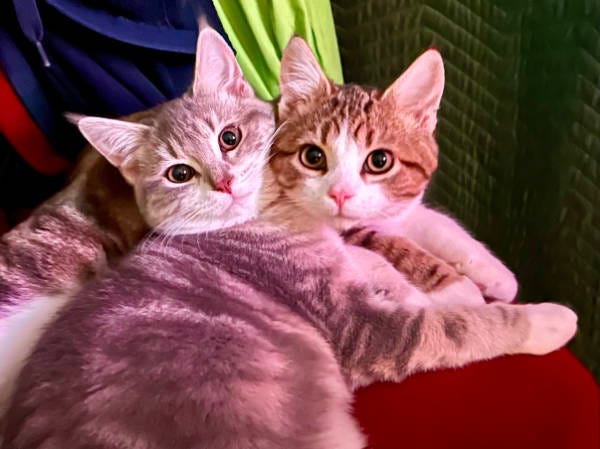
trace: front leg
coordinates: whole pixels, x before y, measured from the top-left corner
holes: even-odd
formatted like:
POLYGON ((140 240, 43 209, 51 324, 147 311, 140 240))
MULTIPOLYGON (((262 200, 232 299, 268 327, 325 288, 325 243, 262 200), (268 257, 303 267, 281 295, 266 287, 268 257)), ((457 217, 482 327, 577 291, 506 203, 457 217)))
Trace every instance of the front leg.
POLYGON ((518 285, 514 274, 481 243, 472 237, 454 220, 437 211, 430 209, 423 205, 419 205, 407 215, 401 225, 400 230, 388 228, 383 232, 400 233, 412 240, 433 254, 448 262, 460 273, 465 275, 478 285, 484 296, 493 299, 509 302, 515 298, 518 289, 518 285))
POLYGON ((403 273, 396 270, 387 260, 376 253, 363 247, 352 245, 348 245, 345 249, 345 253, 348 255, 349 261, 354 270, 358 279, 377 286, 375 294, 382 299, 386 297, 392 297, 400 301, 404 305, 421 306, 425 307, 429 306, 433 303, 431 295, 423 292, 407 279, 403 273))
POLYGON ((411 284, 427 295, 433 303, 442 304, 447 303, 480 304, 485 303, 483 296, 477 286, 468 278, 458 273, 454 267, 420 247, 406 237, 389 235, 385 235, 369 228, 353 228, 342 233, 344 240, 352 246, 348 248, 361 247, 380 255, 399 272, 403 274, 411 284))
POLYGON ((569 309, 561 305, 549 303, 521 305, 496 304, 470 306, 460 305, 407 308, 399 305, 394 308, 382 308, 378 305, 382 299, 370 300, 372 296, 365 290, 360 300, 354 290, 346 310, 332 324, 334 349, 353 388, 378 381, 399 381, 413 373, 440 368, 459 367, 474 361, 484 360, 507 354, 525 353, 530 354, 545 354, 561 347, 573 337, 577 326, 577 316, 569 309))

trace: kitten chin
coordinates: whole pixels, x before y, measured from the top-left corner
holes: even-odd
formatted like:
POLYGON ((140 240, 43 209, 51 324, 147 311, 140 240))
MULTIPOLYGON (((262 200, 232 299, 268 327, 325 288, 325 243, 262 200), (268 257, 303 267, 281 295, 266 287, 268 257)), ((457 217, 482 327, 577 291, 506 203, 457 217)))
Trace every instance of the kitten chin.
POLYGON ((326 224, 330 226, 338 231, 344 231, 349 229, 355 226, 362 221, 358 218, 347 217, 341 216, 332 216, 325 220, 326 224))
POLYGON ((193 234, 206 232, 230 227, 254 219, 258 214, 258 196, 257 192, 251 192, 235 197, 227 196, 223 196, 222 201, 215 201, 210 205, 211 213, 198 213, 198 216, 191 219, 186 223, 177 221, 177 217, 170 221, 166 222, 158 222, 151 225, 153 229, 162 234, 193 234))

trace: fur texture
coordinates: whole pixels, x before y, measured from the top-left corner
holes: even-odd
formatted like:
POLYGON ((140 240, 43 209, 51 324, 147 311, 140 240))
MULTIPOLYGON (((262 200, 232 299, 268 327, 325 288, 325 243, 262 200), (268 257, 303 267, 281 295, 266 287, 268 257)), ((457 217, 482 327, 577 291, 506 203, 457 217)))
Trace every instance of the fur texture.
POLYGON ((257 214, 258 193, 262 182, 262 165, 254 162, 263 159, 270 146, 270 139, 274 131, 273 106, 254 97, 251 88, 243 78, 232 51, 214 30, 206 27, 199 35, 195 78, 191 89, 187 94, 166 104, 144 123, 138 123, 95 117, 80 117, 75 121, 82 133, 107 160, 117 167, 133 187, 138 205, 146 222, 154 229, 165 234, 183 234, 222 228, 253 217, 257 214), (186 169, 189 178, 174 179, 172 169, 186 169), (230 146, 224 140, 235 139, 230 146))
MULTIPOLYGON (((349 414, 351 391, 358 386, 381 380, 398 381, 416 371, 452 366, 509 353, 550 351, 565 343, 575 331, 575 315, 560 305, 415 306, 405 303, 406 293, 399 283, 374 283, 362 276, 370 261, 364 258, 360 265, 337 234, 330 230, 294 236, 267 223, 259 222, 200 235, 174 236, 165 246, 154 240, 124 261, 117 269, 83 289, 50 326, 22 372, 12 406, 7 413, 3 448, 62 449, 135 447, 139 449, 218 448, 362 448, 365 440, 349 414)), ((398 273, 388 264, 389 273, 398 273)))
POLYGON ((423 291, 427 293, 446 287, 452 283, 460 281, 460 276, 453 267, 420 248, 409 239, 378 234, 376 231, 365 228, 352 228, 340 234, 347 243, 360 246, 382 255, 399 271, 406 274, 408 278, 423 291))
MULTIPOLYGON (((143 237, 148 229, 138 210, 132 190, 118 171, 91 149, 85 149, 85 156, 81 162, 72 182, 64 190, 35 210, 29 218, 9 232, 0 237, 0 320, 10 315, 23 303, 42 294, 55 294, 72 290, 103 269, 106 264, 121 256, 143 237)), ((130 119, 140 119, 138 114, 130 119)))

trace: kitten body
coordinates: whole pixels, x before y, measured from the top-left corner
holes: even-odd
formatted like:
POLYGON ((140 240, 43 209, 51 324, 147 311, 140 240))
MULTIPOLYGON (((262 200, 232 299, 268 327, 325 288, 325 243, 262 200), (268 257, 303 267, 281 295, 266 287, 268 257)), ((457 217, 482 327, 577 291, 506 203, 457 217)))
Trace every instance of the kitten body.
POLYGON ((0 415, 8 403, 19 371, 43 330, 69 298, 83 285, 128 251, 143 238, 150 224, 158 233, 148 237, 163 242, 172 235, 207 231, 229 226, 255 217, 258 213, 258 198, 262 181, 263 164, 275 126, 272 105, 256 98, 245 81, 230 49, 215 31, 207 29, 199 39, 196 75, 191 89, 180 98, 135 115, 129 121, 78 116, 72 118, 98 151, 86 156, 81 164, 81 170, 69 187, 36 211, 31 218, 3 238, 4 252, 0 257, 0 415), (223 134, 229 139, 238 139, 230 145, 223 141, 223 134), (188 178, 173 178, 184 175, 188 178))
POLYGON ((438 51, 430 50, 419 57, 391 86, 384 90, 350 84, 336 85, 326 77, 309 47, 299 38, 293 38, 282 59, 281 78, 281 97, 278 103, 278 122, 281 128, 274 141, 265 203, 277 206, 276 218, 290 226, 310 227, 322 222, 343 231, 363 226, 374 232, 350 233, 350 243, 362 245, 385 256, 418 287, 440 301, 461 301, 483 303, 483 296, 507 302, 514 300, 518 287, 514 275, 482 244, 473 238, 453 219, 424 205, 421 199, 437 166, 438 147, 433 135, 444 84, 443 64, 438 51))
MULTIPOLYGON (((290 235, 289 230, 262 221, 198 235, 175 236, 165 244, 155 240, 136 251, 114 270, 85 287, 48 328, 21 375, 14 401, 5 419, 4 448, 116 448, 125 446, 149 449, 201 447, 205 449, 231 447, 278 448, 363 448, 365 442, 349 412, 352 389, 379 380, 398 381, 417 371, 452 366, 509 353, 545 353, 562 345, 574 333, 575 317, 567 308, 551 304, 516 306, 503 304, 472 306, 449 305, 424 307, 412 303, 401 283, 374 282, 362 275, 370 262, 363 258, 360 265, 339 236, 328 227, 319 232, 290 235)), ((388 264, 390 280, 395 270, 388 264)))

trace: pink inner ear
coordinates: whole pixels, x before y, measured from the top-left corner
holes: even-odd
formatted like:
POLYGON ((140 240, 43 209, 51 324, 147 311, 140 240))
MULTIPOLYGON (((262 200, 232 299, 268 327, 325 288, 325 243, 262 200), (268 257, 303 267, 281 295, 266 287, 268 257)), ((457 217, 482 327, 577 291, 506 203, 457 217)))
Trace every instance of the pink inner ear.
POLYGON ((244 97, 250 97, 254 95, 252 88, 248 84, 243 78, 238 77, 227 83, 226 88, 229 93, 235 96, 244 97))
POLYGON ((431 114, 429 112, 431 111, 419 111, 415 113, 415 117, 417 121, 419 126, 429 129, 432 128, 432 131, 435 127, 436 120, 435 113, 431 114))

